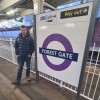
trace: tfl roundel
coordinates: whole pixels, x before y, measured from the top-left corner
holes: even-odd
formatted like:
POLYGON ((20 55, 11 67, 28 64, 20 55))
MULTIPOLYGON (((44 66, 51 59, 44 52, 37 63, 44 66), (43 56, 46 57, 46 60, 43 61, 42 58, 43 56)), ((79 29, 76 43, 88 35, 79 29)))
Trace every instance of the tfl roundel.
POLYGON ((52 34, 47 37, 44 41, 42 47, 43 48, 39 48, 39 53, 42 54, 43 59, 44 61, 47 65, 47 66, 53 70, 57 71, 61 71, 64 70, 69 67, 72 61, 73 61, 77 62, 78 58, 78 53, 74 53, 73 50, 72 46, 69 40, 64 36, 60 34, 54 33, 56 34, 52 34), (65 50, 65 51, 60 50, 48 49, 47 46, 52 42, 54 42, 55 41, 59 42, 64 46, 65 50), (50 56, 51 56, 55 57, 60 58, 65 60, 60 64, 58 65, 54 64, 48 60, 47 55, 50 56))

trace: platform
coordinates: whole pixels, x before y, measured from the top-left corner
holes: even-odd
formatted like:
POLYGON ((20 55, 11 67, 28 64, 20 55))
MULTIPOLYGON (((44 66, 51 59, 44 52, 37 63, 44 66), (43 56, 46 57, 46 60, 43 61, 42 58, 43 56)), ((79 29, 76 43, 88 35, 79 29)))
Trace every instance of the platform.
MULTIPOLYGON (((58 86, 42 78, 40 78, 40 82, 38 83, 36 83, 35 79, 34 81, 35 76, 32 72, 31 75, 31 79, 32 79, 31 83, 27 83, 25 76, 25 70, 23 70, 23 74, 21 82, 22 84, 19 86, 14 86, 10 83, 15 80, 16 76, 17 68, 19 68, 15 65, 1 58, 0 59, 0 80, 1 78, 0 85, 0 100, 22 100, 23 97, 24 99, 25 100, 29 100, 27 99, 32 100, 75 100, 75 94, 67 90, 63 89, 62 89, 58 86)), ((81 98, 81 100, 87 100, 82 98, 81 98)))

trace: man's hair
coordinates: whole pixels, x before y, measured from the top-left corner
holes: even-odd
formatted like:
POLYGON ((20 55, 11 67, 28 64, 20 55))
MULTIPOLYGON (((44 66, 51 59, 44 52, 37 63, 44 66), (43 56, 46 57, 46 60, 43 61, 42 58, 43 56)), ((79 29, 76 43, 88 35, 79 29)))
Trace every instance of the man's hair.
POLYGON ((27 30, 27 27, 23 25, 19 28, 26 28, 27 30))

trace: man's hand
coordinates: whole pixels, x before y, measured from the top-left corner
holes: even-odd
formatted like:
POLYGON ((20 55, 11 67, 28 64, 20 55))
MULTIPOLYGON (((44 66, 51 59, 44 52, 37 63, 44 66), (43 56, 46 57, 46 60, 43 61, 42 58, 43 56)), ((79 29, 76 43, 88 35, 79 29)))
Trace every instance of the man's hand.
POLYGON ((28 55, 28 57, 31 57, 31 55, 28 55))

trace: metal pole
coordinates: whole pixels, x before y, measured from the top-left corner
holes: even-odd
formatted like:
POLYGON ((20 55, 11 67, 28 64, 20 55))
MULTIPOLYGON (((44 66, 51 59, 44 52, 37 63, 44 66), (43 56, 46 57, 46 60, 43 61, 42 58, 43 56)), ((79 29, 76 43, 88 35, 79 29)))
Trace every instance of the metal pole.
POLYGON ((39 80, 39 73, 37 63, 37 42, 36 29, 36 15, 34 15, 34 36, 35 44, 34 42, 35 48, 35 66, 36 78, 37 83, 39 80))
POLYGON ((97 9, 98 4, 98 0, 94 0, 93 6, 92 13, 90 20, 90 26, 89 27, 87 39, 85 49, 83 61, 82 66, 81 73, 80 77, 79 82, 77 93, 76 100, 80 100, 80 95, 82 84, 83 79, 84 75, 85 68, 88 56, 89 49, 91 42, 93 34, 95 22, 97 9))
POLYGON ((17 17, 16 14, 16 8, 14 8, 14 16, 15 18, 14 18, 16 22, 16 17, 17 17))
POLYGON ((36 78, 37 83, 39 80, 39 74, 37 62, 37 41, 36 28, 36 14, 44 13, 43 12, 43 4, 44 0, 33 0, 34 10, 34 32, 35 46, 35 64, 36 78), (36 8, 36 9, 35 10, 35 8, 36 8))

